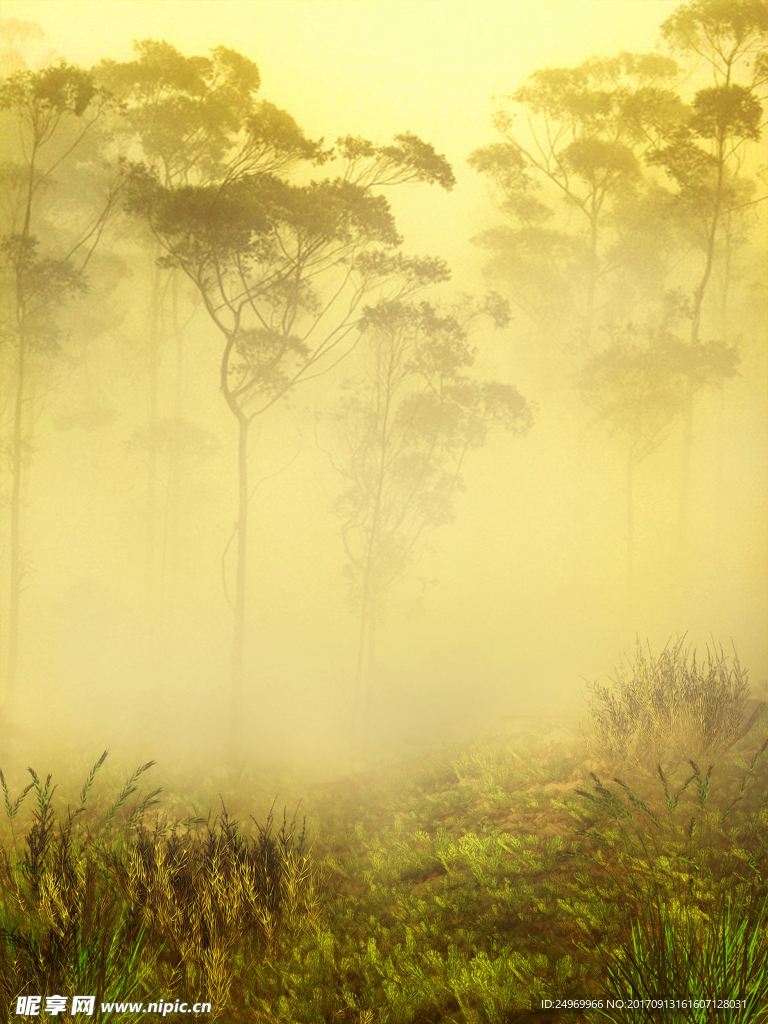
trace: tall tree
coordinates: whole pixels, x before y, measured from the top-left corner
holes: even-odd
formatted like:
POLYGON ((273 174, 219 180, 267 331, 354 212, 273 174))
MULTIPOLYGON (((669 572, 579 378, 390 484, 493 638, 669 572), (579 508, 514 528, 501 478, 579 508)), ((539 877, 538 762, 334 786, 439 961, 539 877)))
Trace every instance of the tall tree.
POLYGON ((626 433, 630 440, 627 476, 628 564, 631 568, 633 469, 647 454, 647 431, 652 433, 654 450, 675 423, 683 426, 678 549, 684 559, 695 395, 730 378, 738 356, 726 337, 702 343, 706 300, 719 259, 724 272, 718 321, 725 326, 734 254, 753 187, 743 172, 747 147, 759 138, 761 111, 757 88, 768 77, 765 50, 768 9, 767 0, 694 0, 681 6, 661 29, 677 56, 703 58, 714 78, 715 86, 699 89, 688 103, 684 97, 675 60, 659 54, 593 58, 573 68, 548 68, 537 72, 510 98, 527 116, 527 127, 507 108, 494 119, 504 141, 474 152, 470 162, 496 184, 509 225, 484 232, 476 240, 494 254, 487 269, 498 280, 507 279, 515 298, 551 337, 577 338, 579 392, 604 420, 626 433), (674 330, 686 340, 672 341, 669 309, 682 310, 689 327, 678 316, 674 330), (638 409, 638 394, 645 394, 646 412, 638 409))
MULTIPOLYGON (((664 169, 673 186, 671 210, 688 224, 698 266, 691 304, 690 345, 695 347, 701 343, 703 315, 721 245, 726 240, 726 270, 730 264, 735 219, 747 208, 752 186, 742 175, 746 147, 760 139, 763 111, 758 91, 768 80, 768 0, 693 0, 682 5, 662 26, 662 35, 674 50, 704 61, 715 84, 697 90, 685 121, 671 129, 649 160, 664 169)), ((679 523, 679 544, 683 551, 687 534, 691 455, 693 443, 693 403, 695 391, 688 390, 684 420, 684 452, 681 479, 679 523)), ((721 323, 727 321, 727 315, 720 314, 721 323)))
POLYGON ((768 2, 764 0, 740 0, 730 3, 719 0, 698 0, 681 6, 662 26, 662 34, 673 49, 703 58, 711 70, 715 85, 697 90, 688 117, 670 133, 668 140, 650 158, 665 169, 675 186, 675 205, 695 212, 698 246, 703 254, 698 280, 694 287, 690 335, 692 345, 700 342, 702 310, 715 263, 717 246, 724 229, 724 221, 729 212, 744 205, 750 189, 740 177, 745 146, 760 139, 763 108, 757 91, 768 79, 768 2), (744 80, 735 81, 741 70, 744 80))
POLYGON ((1 178, 3 223, 0 250, 2 270, 3 412, 3 453, 10 480, 9 519, 7 643, 3 665, 3 697, 10 706, 18 670, 21 605, 25 567, 23 528, 23 492, 31 461, 36 406, 35 381, 62 348, 56 315, 66 301, 86 288, 85 272, 118 196, 118 177, 103 173, 91 147, 111 100, 88 72, 63 62, 35 71, 17 71, 0 85, 0 110, 13 127, 5 138, 18 138, 18 146, 3 165, 1 178), (69 194, 69 215, 64 225, 51 219, 51 195, 54 183, 63 179, 77 165, 78 187, 94 201, 88 204, 69 194), (89 179, 84 190, 83 174, 89 179))
MULTIPOLYGON (((213 48, 208 55, 188 56, 166 41, 148 39, 134 43, 134 59, 122 63, 104 59, 95 70, 98 79, 121 103, 113 124, 113 140, 123 153, 139 152, 165 188, 213 182, 263 164, 263 139, 257 130, 244 145, 243 126, 257 117, 267 124, 272 117, 274 131, 293 130, 277 110, 258 98, 261 81, 256 63, 223 45, 213 48), (238 163, 231 163, 234 152, 238 163)), ((153 600, 159 596, 170 598, 173 589, 168 567, 173 563, 173 532, 167 528, 168 521, 178 521, 180 485, 187 447, 181 438, 199 436, 201 428, 188 421, 182 400, 185 364, 184 321, 195 314, 186 312, 180 290, 184 275, 163 270, 156 262, 163 250, 151 236, 147 238, 150 276, 144 340, 146 346, 147 426, 135 432, 130 445, 143 453, 147 476, 145 577, 148 603, 156 627, 161 627, 165 602, 153 600), (173 385, 167 397, 161 388, 161 367, 171 357, 173 385)))
POLYGON ((613 58, 593 58, 573 68, 547 68, 534 72, 494 117, 494 125, 503 141, 476 150, 468 161, 477 171, 489 177, 499 194, 508 225, 484 231, 474 240, 493 254, 487 271, 512 286, 512 297, 549 333, 569 341, 576 335, 582 345, 591 346, 598 320, 617 316, 617 308, 628 307, 627 270, 644 267, 645 281, 635 274, 634 293, 641 283, 644 302, 658 288, 666 238, 650 215, 659 201, 652 183, 644 173, 643 160, 667 125, 678 123, 684 107, 670 86, 678 70, 673 59, 656 54, 623 53, 613 58), (519 124, 519 112, 525 115, 525 124, 519 124))
POLYGON ((400 241, 388 203, 378 190, 384 186, 428 181, 451 189, 454 181, 450 166, 427 144, 411 134, 399 135, 392 146, 376 146, 361 138, 343 137, 332 152, 307 139, 288 114, 266 104, 245 121, 214 182, 168 186, 148 167, 135 167, 128 208, 145 220, 164 252, 162 266, 180 269, 197 288, 209 319, 223 342, 218 383, 238 428, 238 502, 232 657, 231 725, 233 749, 238 751, 244 687, 249 486, 249 440, 251 424, 300 383, 326 372, 353 348, 364 302, 383 292, 387 298, 405 297, 428 282, 446 278, 448 272, 440 260, 406 258, 398 252, 400 241), (305 174, 334 157, 342 168, 338 177, 323 176, 301 185, 290 182, 287 173, 303 166, 305 174))
POLYGON ((362 322, 362 374, 344 385, 345 395, 337 422, 343 453, 331 461, 348 483, 337 502, 352 597, 358 612, 358 637, 352 708, 352 756, 357 765, 369 744, 367 735, 372 691, 376 628, 385 597, 414 563, 422 537, 453 518, 453 497, 462 484, 462 469, 467 453, 482 446, 493 421, 519 434, 528 430, 532 421, 531 408, 515 387, 496 381, 480 381, 470 373, 476 354, 470 343, 471 326, 483 315, 491 315, 497 327, 508 323, 507 305, 492 295, 483 306, 468 303, 444 313, 429 303, 388 302, 369 309, 362 322))
POLYGON ((738 362, 736 347, 714 342, 693 346, 676 337, 674 310, 670 309, 662 326, 646 325, 642 330, 631 325, 615 331, 608 346, 587 358, 577 375, 577 386, 586 403, 611 430, 622 435, 626 442, 626 569, 627 603, 631 608, 634 592, 635 534, 634 507, 634 481, 637 468, 664 443, 678 423, 684 418, 689 397, 704 389, 718 386, 735 375, 738 362))

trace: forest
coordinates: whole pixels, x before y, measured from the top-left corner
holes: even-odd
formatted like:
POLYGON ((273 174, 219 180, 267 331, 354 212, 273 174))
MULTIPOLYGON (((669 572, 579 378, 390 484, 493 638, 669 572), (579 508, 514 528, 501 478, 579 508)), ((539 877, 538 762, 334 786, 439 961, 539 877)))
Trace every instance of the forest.
MULTIPOLYGON (((451 158, 407 116, 394 136, 348 131, 343 114, 323 138, 264 93, 258 54, 219 43, 190 54, 170 39, 137 38, 130 59, 32 60, 44 30, 33 22, 4 17, 0 111, 0 762, 7 825, 0 868, 0 996, 12 1002, 83 988, 103 1001, 159 1000, 173 1020, 182 1001, 208 1003, 204 1016, 229 1021, 526 1021, 544 998, 741 998, 731 1020, 764 1020, 768 953, 745 942, 763 924, 766 816, 762 704, 768 693, 768 345, 766 116, 768 16, 767 0, 687 0, 659 24, 657 46, 538 68, 496 96, 484 143, 451 158), (238 820, 267 807, 278 787, 307 806, 315 856, 291 829, 238 832, 238 820), (160 791, 128 804, 157 759, 172 808, 148 831, 144 821, 160 791), (108 813, 97 790, 113 764, 126 783, 108 813), (453 234, 445 250, 431 249, 431 211, 453 234), (743 973, 729 976, 716 943, 729 942, 743 973), (57 816, 49 771, 64 782, 57 816), (646 959, 629 955, 641 940, 654 948, 646 959), (688 830, 673 814, 690 802, 688 830)), ((582 1004, 566 1018, 550 1002, 537 1020, 629 1020, 582 1004)), ((714 1011, 677 1009, 664 1019, 710 1021, 714 1011)))

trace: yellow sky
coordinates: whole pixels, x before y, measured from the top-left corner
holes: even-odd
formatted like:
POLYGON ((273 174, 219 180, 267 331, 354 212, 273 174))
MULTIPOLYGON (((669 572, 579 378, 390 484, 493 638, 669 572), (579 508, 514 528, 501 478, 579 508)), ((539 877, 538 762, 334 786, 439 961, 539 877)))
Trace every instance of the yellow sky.
POLYGON ((654 49, 660 24, 678 5, 676 0, 65 0, 1 0, 1 18, 38 22, 46 37, 36 48, 33 56, 40 61, 56 55, 87 67, 104 57, 130 59, 133 40, 152 37, 169 41, 186 54, 202 53, 222 43, 257 61, 262 75, 262 96, 288 110, 310 136, 332 141, 341 134, 359 134, 383 144, 399 132, 412 131, 430 143, 452 163, 459 185, 450 197, 436 188, 398 195, 394 202, 399 224, 407 224, 406 245, 420 252, 441 253, 458 273, 472 276, 477 260, 466 260, 466 241, 492 213, 485 184, 465 163, 472 150, 495 139, 489 119, 496 108, 492 96, 512 91, 541 66, 574 64, 591 56, 654 49))
POLYGON ((189 54, 223 43, 256 60, 262 70, 264 95, 290 109, 310 132, 330 135, 337 131, 391 134, 406 128, 432 138, 437 146, 447 147, 458 135, 472 147, 486 140, 491 94, 510 90, 538 66, 576 62, 595 53, 653 48, 659 25, 678 4, 671 0, 386 0, 107 0, 2 0, 2 17, 39 22, 46 34, 46 47, 72 61, 87 65, 104 56, 128 59, 133 38, 165 38, 189 54))

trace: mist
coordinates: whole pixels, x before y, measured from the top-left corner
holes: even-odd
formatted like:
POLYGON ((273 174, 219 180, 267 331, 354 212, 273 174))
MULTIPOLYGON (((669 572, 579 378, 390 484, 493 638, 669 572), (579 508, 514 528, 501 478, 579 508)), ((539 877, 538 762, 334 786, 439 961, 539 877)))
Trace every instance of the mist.
MULTIPOLYGON (((8 777, 20 780, 27 764, 91 763, 102 750, 203 775, 233 762, 294 768, 313 780, 332 780, 350 771, 350 741, 365 719, 365 767, 390 763, 495 732, 530 716, 575 725, 583 712, 586 681, 603 683, 639 639, 656 653, 681 636, 699 652, 721 645, 748 669, 754 697, 764 697, 768 678, 768 437, 765 140, 745 130, 728 137, 727 172, 748 184, 697 208, 667 165, 638 163, 637 196, 609 190, 597 253, 602 262, 587 323, 588 260, 578 255, 588 233, 576 203, 543 176, 524 195, 551 208, 549 220, 513 220, 509 177, 470 156, 504 140, 492 118, 538 69, 571 67, 626 51, 667 53, 659 27, 679 7, 675 2, 373 3, 57 3, 4 0, 3 25, 16 70, 38 71, 62 59, 85 69, 133 61, 132 40, 163 40, 187 58, 226 46, 254 63, 262 77, 257 95, 289 113, 309 141, 359 135, 381 148, 408 132, 434 148, 419 176, 384 189, 406 256, 442 259, 452 272, 402 300, 429 303, 474 357, 452 380, 458 425, 429 446, 444 494, 407 536, 408 557, 370 580, 344 544, 344 522, 362 530, 363 512, 343 518, 338 505, 358 463, 344 458, 368 436, 345 427, 345 396, 366 398, 376 326, 354 327, 334 355, 282 392, 259 362, 261 412, 247 426, 247 530, 240 533, 238 423, 222 393, 223 337, 146 192, 115 203, 83 272, 87 285, 54 305, 18 407, 18 363, 7 343, 2 365, 2 672, 0 759, 8 777), (672 387, 652 375, 591 391, 606 351, 641 353, 670 341, 713 347, 711 362, 672 387), (545 229, 573 245, 567 252, 500 248, 491 231, 545 229), (503 386, 506 422, 457 395, 467 381, 503 386), (238 608, 238 538, 245 539, 240 695, 233 699, 233 640, 238 608), (663 189, 668 213, 633 236, 628 208, 663 189), (713 202, 719 202, 711 271, 702 288, 713 202), (490 291, 508 305, 503 324, 479 308, 490 291), (18 460, 12 454, 16 408, 24 428, 18 460), (441 159, 456 178, 451 188, 440 182, 441 159), (664 296, 676 296, 680 308, 667 316, 664 296), (698 337, 690 341, 700 293, 698 337)), ((61 162, 37 196, 32 231, 55 261, 100 213, 106 179, 121 157, 151 165, 135 136, 119 136, 115 111, 81 161, 61 162)), ((679 70, 665 85, 689 105, 714 79, 706 62, 678 52, 679 70)), ((294 164, 274 172, 297 187, 339 174, 339 152, 328 165, 294 164)), ((19 167, 30 153, 8 104, 1 130, 19 167)), ((14 179, 4 176, 3 235, 21 232, 14 179)), ((320 340, 309 301, 284 334, 320 340)), ((209 187, 216 174, 194 168, 161 187, 209 187)), ((411 324, 398 336, 421 356, 436 335, 411 324)), ((513 122, 514 146, 533 147, 523 104, 513 122)), ((342 285, 338 266, 314 285, 321 304, 342 285)), ((5 334, 13 330, 15 297, 6 268, 3 294, 5 334)), ((321 329, 340 331, 345 313, 333 307, 321 329)), ((392 300, 386 283, 356 306, 392 300)), ((399 442, 426 458, 411 434, 399 442)), ((228 370, 232 384, 250 355, 228 370)))

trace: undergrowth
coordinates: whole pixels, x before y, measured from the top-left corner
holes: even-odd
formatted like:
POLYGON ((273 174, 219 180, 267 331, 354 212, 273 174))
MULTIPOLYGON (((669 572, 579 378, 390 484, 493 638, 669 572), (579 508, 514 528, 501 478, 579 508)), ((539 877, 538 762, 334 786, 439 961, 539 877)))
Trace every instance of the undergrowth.
POLYGON ((539 741, 458 747, 445 755, 301 790, 308 812, 298 834, 295 817, 275 831, 273 815, 241 825, 234 807, 246 803, 253 780, 232 781, 218 815, 155 816, 159 789, 131 802, 152 762, 134 771, 112 802, 94 796, 107 754, 98 759, 80 792, 76 808, 57 818, 51 777, 36 775, 15 799, 0 772, 7 821, 0 866, 0 1020, 17 1021, 17 999, 41 996, 38 1020, 68 1020, 73 995, 94 995, 93 1020, 138 1021, 152 1001, 169 1022, 201 1018, 241 1024, 332 1024, 387 1024, 586 1021, 765 1022, 768 981, 768 738, 750 736, 760 717, 738 725, 732 698, 746 674, 716 658, 694 669, 680 644, 657 659, 644 652, 620 694, 668 736, 652 775, 638 744, 611 745, 611 737, 633 735, 606 690, 597 692, 609 712, 590 716, 600 725, 588 738, 554 746, 539 741), (46 996, 65 996, 66 1013, 46 1012, 46 996), (681 747, 694 745, 683 777, 681 747), (668 682, 670 707, 664 710, 660 680, 668 682), (704 698, 690 683, 704 672, 704 698), (726 707, 712 708, 707 684, 726 707), (684 708, 687 691, 700 718, 684 708))

